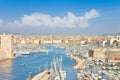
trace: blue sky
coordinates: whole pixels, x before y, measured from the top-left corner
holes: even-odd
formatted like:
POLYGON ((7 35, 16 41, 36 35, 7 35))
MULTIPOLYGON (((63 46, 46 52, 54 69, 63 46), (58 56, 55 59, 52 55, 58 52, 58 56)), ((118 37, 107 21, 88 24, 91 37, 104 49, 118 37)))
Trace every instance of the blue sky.
POLYGON ((42 35, 48 34, 65 35, 80 35, 78 34, 85 35, 96 35, 108 33, 115 33, 120 32, 120 0, 0 0, 0 32, 5 32, 22 33, 26 34, 33 33, 38 33, 42 35))

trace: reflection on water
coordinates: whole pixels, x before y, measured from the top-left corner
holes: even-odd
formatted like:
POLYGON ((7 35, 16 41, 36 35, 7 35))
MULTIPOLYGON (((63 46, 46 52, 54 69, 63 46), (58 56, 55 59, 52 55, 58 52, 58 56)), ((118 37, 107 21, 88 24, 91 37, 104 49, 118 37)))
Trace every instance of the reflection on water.
POLYGON ((8 60, 0 62, 0 80, 12 80, 12 74, 11 73, 13 69, 12 68, 13 64, 13 60, 8 60))

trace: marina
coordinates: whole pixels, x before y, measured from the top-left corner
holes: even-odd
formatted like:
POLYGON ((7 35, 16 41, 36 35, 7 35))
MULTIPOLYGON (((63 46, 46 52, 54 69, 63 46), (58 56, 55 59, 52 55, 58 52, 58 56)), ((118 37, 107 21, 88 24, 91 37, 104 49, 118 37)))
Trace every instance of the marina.
MULTIPOLYGON (((90 45, 53 45, 55 46, 49 45, 44 45, 43 48, 41 46, 36 49, 32 50, 36 52, 29 52, 31 51, 31 47, 33 47, 36 45, 32 46, 30 44, 28 48, 28 45, 27 45, 28 49, 25 52, 24 49, 18 48, 14 48, 17 50, 19 49, 19 56, 12 60, 8 60, 1 62, 0 63, 0 71, 1 69, 0 79, 5 80, 3 79, 16 80, 40 80, 38 79, 45 80, 85 80, 96 80, 100 79, 107 80, 116 79, 114 80, 119 80, 120 77, 118 68, 119 68, 116 64, 116 63, 105 62, 105 60, 101 58, 96 59, 94 58, 90 58, 89 55, 88 50, 89 52, 89 47, 90 45), (36 50, 40 48, 41 50, 41 52, 40 52, 36 50), (8 69, 7 73, 3 71, 6 70, 8 69), (8 75, 8 77, 7 77, 3 75, 8 75), (9 70, 10 67, 10 72, 9 70), (11 64, 8 64, 9 63, 11 64), (21 76, 23 77, 20 77, 21 76)), ((24 48, 24 44, 23 47, 21 48, 24 48)), ((119 66, 119 63, 118 64, 119 66)))
POLYGON ((64 50, 66 49, 62 49, 58 47, 57 48, 53 46, 46 46, 46 49, 52 50, 48 53, 50 54, 40 53, 31 53, 33 54, 32 56, 24 57, 18 57, 13 60, 7 60, 4 62, 0 62, 0 80, 26 80, 26 78, 31 77, 31 78, 39 73, 40 73, 46 70, 46 69, 50 69, 51 67, 51 62, 53 61, 54 57, 55 56, 59 58, 61 55, 62 57, 62 69, 66 71, 66 79, 64 80, 76 80, 76 75, 77 71, 73 69, 74 64, 75 66, 75 62, 76 61, 72 60, 65 55, 64 55, 66 51, 64 50), (64 54, 61 54, 62 53, 64 54))

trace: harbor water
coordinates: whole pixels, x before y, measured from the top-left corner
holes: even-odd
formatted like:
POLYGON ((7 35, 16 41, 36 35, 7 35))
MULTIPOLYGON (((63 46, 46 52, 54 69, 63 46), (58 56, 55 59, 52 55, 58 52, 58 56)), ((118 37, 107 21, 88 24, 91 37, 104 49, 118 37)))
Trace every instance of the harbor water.
POLYGON ((66 52, 65 49, 60 48, 53 46, 46 46, 46 48, 50 50, 48 53, 32 53, 32 55, 29 55, 22 57, 15 58, 14 60, 8 60, 1 62, 0 63, 0 80, 24 80, 28 77, 32 77, 36 74, 41 72, 45 70, 45 69, 49 69, 51 66, 51 60, 52 62, 54 57, 58 57, 58 59, 61 55, 62 57, 62 65, 63 71, 64 69, 67 73, 66 80, 76 80, 76 75, 77 71, 73 69, 74 64, 75 66, 75 62, 76 61, 72 60, 65 55, 66 52))

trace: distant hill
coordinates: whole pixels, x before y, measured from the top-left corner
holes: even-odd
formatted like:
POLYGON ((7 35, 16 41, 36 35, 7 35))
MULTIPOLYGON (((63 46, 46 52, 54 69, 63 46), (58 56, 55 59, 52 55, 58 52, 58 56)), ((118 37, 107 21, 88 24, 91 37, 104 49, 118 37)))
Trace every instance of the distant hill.
POLYGON ((119 35, 120 35, 120 31, 119 33, 116 34, 119 35))
POLYGON ((111 35, 112 36, 119 35, 120 37, 120 32, 118 33, 111 33, 113 34, 109 33, 108 33, 101 36, 106 36, 111 35))

